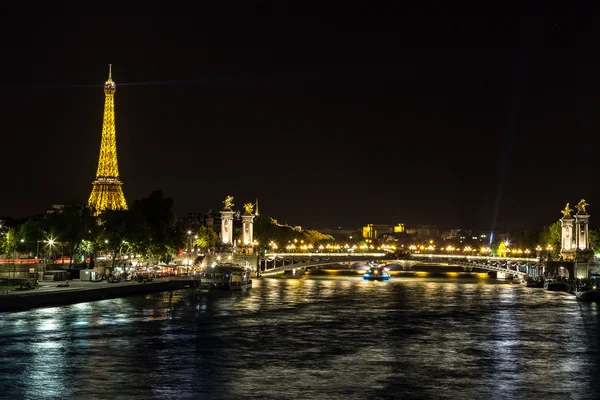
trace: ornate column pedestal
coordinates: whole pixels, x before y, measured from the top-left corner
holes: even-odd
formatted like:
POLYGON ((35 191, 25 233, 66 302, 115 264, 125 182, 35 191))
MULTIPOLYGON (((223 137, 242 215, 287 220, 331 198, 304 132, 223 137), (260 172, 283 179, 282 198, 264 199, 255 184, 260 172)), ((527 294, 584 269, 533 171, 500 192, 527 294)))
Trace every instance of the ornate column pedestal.
POLYGON ((589 240, 588 229, 589 219, 590 215, 586 213, 585 214, 581 214, 578 212, 575 216, 576 243, 577 249, 582 250, 586 250, 590 249, 589 240))
POLYGON ((247 214, 242 215, 243 230, 243 234, 242 238, 244 246, 252 246, 253 242, 253 223, 254 215, 246 213, 247 214))
POLYGON ((222 244, 227 245, 233 245, 233 216, 234 212, 232 211, 222 210, 224 211, 220 211, 222 223, 221 224, 221 240, 222 244))
POLYGON ((573 223, 574 219, 569 215, 565 215, 561 220, 562 230, 561 245, 561 249, 560 253, 564 260, 571 260, 575 257, 576 249, 573 236, 573 223))
POLYGON ((233 245, 233 218, 234 212, 232 208, 233 206, 233 197, 228 195, 224 201, 224 210, 220 211, 221 215, 221 241, 223 245, 229 246, 233 245))

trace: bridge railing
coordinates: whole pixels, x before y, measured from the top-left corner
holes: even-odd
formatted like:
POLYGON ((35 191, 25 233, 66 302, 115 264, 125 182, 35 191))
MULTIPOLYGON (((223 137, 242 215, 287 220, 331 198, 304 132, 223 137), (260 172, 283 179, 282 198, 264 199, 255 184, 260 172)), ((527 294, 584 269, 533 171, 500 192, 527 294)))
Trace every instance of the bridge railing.
POLYGON ((518 269, 514 270, 510 268, 506 267, 484 264, 464 262, 456 262, 457 265, 472 267, 489 270, 503 272, 507 272, 512 274, 525 275, 530 275, 526 272, 521 271, 518 269))
POLYGON ((391 254, 385 253, 361 253, 357 252, 337 253, 327 253, 315 252, 313 253, 267 253, 263 255, 266 257, 341 257, 354 257, 358 256, 365 257, 382 257, 391 254))
POLYGON ((416 253, 411 254, 411 258, 429 258, 452 259, 480 260, 514 261, 539 262, 539 258, 515 257, 509 257, 487 256, 464 255, 456 254, 436 254, 416 253))

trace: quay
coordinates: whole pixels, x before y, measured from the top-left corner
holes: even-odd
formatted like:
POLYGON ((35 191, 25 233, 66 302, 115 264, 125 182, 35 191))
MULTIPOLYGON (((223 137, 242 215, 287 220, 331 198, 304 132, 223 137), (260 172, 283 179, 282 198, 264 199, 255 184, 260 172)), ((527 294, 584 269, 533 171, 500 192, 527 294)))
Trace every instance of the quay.
POLYGON ((176 290, 198 286, 200 281, 196 279, 185 279, 189 277, 181 277, 179 278, 169 278, 157 279, 153 282, 141 283, 134 281, 125 281, 117 283, 106 283, 108 281, 94 282, 74 280, 69 282, 69 287, 57 287, 66 282, 41 282, 37 289, 1 291, 0 296, 0 312, 25 310, 33 308, 64 305, 144 294, 176 290))

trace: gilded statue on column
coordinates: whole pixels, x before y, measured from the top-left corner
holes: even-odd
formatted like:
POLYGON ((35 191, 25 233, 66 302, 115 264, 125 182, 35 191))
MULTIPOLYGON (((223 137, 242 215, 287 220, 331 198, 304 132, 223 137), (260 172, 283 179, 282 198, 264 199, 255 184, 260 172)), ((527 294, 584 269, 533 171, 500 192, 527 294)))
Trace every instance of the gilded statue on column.
POLYGON ((253 212, 254 204, 252 203, 246 203, 245 205, 244 203, 245 212, 247 215, 251 215, 253 212))
POLYGON ((563 213, 563 218, 571 218, 571 213, 573 210, 569 208, 569 203, 567 203, 564 209, 560 211, 563 213))
POLYGON ((224 204, 224 209, 226 210, 230 209, 234 206, 233 201, 234 197, 232 196, 227 196, 223 202, 224 204))
POLYGON ((586 214, 586 206, 589 206, 589 204, 584 201, 586 200, 582 199, 581 199, 577 205, 578 213, 582 214, 586 214))

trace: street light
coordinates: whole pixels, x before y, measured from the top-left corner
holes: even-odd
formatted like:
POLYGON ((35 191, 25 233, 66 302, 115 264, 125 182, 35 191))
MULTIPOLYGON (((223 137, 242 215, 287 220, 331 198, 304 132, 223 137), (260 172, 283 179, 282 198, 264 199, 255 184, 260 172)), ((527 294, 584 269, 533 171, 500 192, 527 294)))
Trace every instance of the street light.
POLYGON ((53 253, 53 249, 56 242, 55 241, 53 238, 51 238, 47 240, 48 245, 46 246, 50 247, 51 253, 51 254, 53 253))

